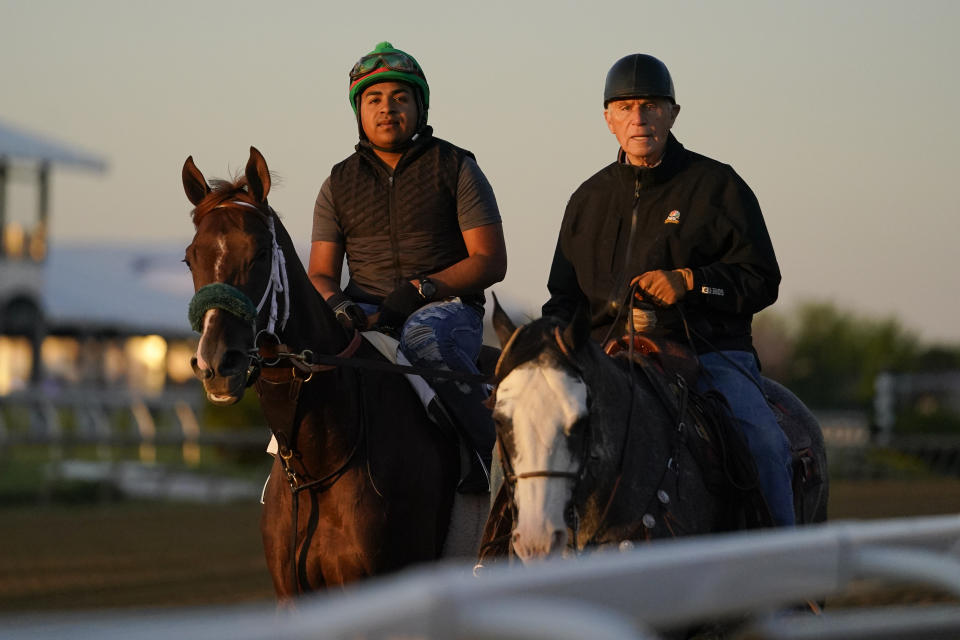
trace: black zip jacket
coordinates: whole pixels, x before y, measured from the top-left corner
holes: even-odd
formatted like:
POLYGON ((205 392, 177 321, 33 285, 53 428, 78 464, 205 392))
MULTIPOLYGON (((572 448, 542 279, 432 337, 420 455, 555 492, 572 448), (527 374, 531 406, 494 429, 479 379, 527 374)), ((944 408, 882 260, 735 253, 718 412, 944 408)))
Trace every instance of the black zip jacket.
MULTIPOLYGON (((699 353, 715 350, 752 350, 751 323, 753 314, 775 302, 781 277, 774 252, 756 196, 730 166, 687 150, 670 134, 662 163, 655 168, 642 168, 616 161, 585 181, 572 196, 565 211, 548 282, 551 297, 543 307, 543 314, 570 319, 579 305, 590 311, 593 338, 617 337, 625 332, 629 281, 649 270, 691 268, 695 284, 680 303, 699 353)), ((684 335, 676 309, 658 310, 658 330, 679 339, 684 335)))

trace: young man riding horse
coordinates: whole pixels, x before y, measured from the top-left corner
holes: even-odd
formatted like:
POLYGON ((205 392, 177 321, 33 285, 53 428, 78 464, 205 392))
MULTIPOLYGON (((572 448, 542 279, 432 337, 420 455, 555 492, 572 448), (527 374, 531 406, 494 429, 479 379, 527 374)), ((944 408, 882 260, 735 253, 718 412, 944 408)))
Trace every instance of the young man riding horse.
MULTIPOLYGON (((310 280, 345 324, 360 329, 367 328, 369 318, 377 317, 372 328, 398 338, 400 349, 412 365, 478 373, 476 362, 481 346, 485 288, 505 278, 506 252, 499 212, 492 188, 470 152, 435 137, 427 123, 430 90, 422 69, 413 57, 383 41, 355 64, 350 73, 349 99, 358 121, 360 139, 353 154, 333 168, 320 190, 315 206, 312 244, 308 270, 310 280), (350 279, 343 291, 340 287, 344 254, 348 262, 350 279)), ((464 492, 485 492, 495 433, 489 411, 481 405, 487 396, 483 386, 438 379, 432 384, 478 455, 459 488, 464 492)))
POLYGON ((689 334, 701 365, 700 390, 716 389, 726 397, 757 464, 761 489, 777 526, 794 525, 790 445, 761 391, 758 360, 752 344, 751 327, 752 315, 776 301, 781 275, 759 205, 752 191, 730 166, 687 150, 670 132, 680 111, 670 73, 661 61, 649 55, 633 54, 618 60, 607 73, 604 94, 604 119, 620 145, 617 160, 584 182, 571 197, 563 218, 548 283, 551 298, 543 307, 543 314, 570 320, 579 305, 589 310, 593 337, 604 342, 631 330, 670 338, 686 343, 689 334), (636 292, 637 302, 629 304, 631 292, 636 292))

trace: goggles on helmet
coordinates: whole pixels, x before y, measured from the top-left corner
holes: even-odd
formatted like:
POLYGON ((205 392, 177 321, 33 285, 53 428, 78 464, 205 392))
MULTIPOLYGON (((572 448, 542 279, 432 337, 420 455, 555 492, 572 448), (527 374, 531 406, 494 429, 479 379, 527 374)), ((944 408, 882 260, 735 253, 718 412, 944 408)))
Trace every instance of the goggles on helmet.
POLYGON ((361 58, 350 71, 350 79, 351 83, 380 68, 385 67, 390 70, 406 73, 411 73, 423 78, 423 72, 411 57, 403 53, 374 53, 361 58))

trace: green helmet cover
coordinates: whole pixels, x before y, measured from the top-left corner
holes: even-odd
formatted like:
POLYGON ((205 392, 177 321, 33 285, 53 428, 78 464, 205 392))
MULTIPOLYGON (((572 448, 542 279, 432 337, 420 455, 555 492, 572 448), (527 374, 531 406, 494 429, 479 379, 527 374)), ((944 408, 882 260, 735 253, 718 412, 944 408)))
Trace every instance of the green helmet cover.
POLYGON ((403 82, 411 85, 420 90, 424 110, 429 109, 429 100, 430 90, 422 69, 414 57, 403 51, 395 48, 390 42, 384 41, 376 45, 374 50, 363 56, 354 69, 365 59, 383 55, 385 59, 391 56, 397 56, 407 58, 413 71, 402 71, 390 67, 388 63, 381 61, 372 70, 354 80, 352 76, 349 91, 349 100, 354 113, 357 114, 359 97, 368 86, 383 82, 403 82))

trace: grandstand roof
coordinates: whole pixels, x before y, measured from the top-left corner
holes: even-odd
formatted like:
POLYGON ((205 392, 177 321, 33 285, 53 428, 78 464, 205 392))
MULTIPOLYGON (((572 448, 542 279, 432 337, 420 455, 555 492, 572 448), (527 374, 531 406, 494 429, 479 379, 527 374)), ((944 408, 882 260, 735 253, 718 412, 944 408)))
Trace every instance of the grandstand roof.
POLYGON ((58 165, 87 169, 100 172, 105 171, 107 167, 106 161, 102 158, 64 143, 55 141, 48 137, 32 133, 0 121, 0 159, 5 158, 16 160, 47 162, 58 165))

